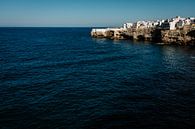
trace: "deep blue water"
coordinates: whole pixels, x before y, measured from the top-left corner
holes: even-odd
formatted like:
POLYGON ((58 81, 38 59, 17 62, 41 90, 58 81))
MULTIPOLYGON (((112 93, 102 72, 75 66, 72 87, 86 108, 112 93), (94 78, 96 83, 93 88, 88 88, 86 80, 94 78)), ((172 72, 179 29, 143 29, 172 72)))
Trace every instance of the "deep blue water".
POLYGON ((157 45, 149 43, 126 41, 114 41, 102 39, 94 39, 90 37, 91 28, 0 28, 0 128, 5 129, 36 129, 40 128, 51 129, 132 129, 165 129, 169 128, 176 129, 191 129, 195 127, 195 48, 190 47, 168 46, 157 45))

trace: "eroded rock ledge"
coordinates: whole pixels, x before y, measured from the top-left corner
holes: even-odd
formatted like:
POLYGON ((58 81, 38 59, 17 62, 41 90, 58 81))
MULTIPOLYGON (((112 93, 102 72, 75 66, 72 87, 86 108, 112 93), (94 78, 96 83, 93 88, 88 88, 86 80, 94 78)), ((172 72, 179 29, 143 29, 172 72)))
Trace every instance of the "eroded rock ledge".
POLYGON ((194 46, 195 44, 195 29, 191 28, 180 29, 172 30, 166 30, 155 28, 134 29, 115 28, 109 28, 105 29, 93 29, 91 32, 91 36, 95 38, 104 38, 116 40, 125 40, 123 39, 129 40, 146 41, 150 41, 156 43, 172 44, 181 45, 190 45, 194 46))

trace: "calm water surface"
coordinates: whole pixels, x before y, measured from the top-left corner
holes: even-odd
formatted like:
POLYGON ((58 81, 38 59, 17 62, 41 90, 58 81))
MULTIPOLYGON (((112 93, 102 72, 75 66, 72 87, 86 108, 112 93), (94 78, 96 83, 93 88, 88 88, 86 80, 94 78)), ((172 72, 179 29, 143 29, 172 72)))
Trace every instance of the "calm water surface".
POLYGON ((66 129, 163 129, 167 128, 178 129, 191 129, 195 127, 195 48, 189 47, 167 46, 155 45, 148 43, 139 43, 128 41, 114 41, 102 39, 94 39, 89 36, 91 28, 0 28, 0 128, 5 129, 33 129, 37 128, 66 129))

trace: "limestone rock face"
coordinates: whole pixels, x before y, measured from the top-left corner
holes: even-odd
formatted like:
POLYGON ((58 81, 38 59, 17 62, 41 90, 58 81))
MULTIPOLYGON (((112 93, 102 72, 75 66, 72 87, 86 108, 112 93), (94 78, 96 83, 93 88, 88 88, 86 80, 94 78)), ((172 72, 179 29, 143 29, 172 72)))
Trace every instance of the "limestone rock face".
POLYGON ((118 40, 125 39, 125 34, 124 33, 126 32, 125 29, 115 28, 110 28, 112 29, 106 28, 108 29, 93 29, 91 32, 91 36, 97 38, 101 38, 116 39, 118 40))
POLYGON ((167 31, 162 31, 161 34, 162 42, 166 43, 167 44, 171 44, 186 45, 195 45, 194 42, 195 38, 188 35, 186 34, 190 33, 188 31, 180 30, 165 30, 167 31))
POLYGON ((107 37, 107 30, 105 29, 93 29, 91 32, 91 36, 97 38, 103 38, 107 37))
POLYGON ((148 41, 155 42, 159 43, 162 42, 166 44, 186 45, 195 45, 195 29, 186 29, 168 30, 163 30, 154 28, 150 28, 132 29, 112 28, 111 29, 107 28, 108 29, 93 29, 91 33, 91 36, 97 38, 106 38, 116 40, 122 40, 124 39, 148 41))

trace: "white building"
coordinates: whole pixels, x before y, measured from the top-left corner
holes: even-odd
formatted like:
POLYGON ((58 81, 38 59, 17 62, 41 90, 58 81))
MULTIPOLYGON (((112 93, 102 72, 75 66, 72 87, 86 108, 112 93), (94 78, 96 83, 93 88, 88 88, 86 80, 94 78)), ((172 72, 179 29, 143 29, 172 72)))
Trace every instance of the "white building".
POLYGON ((170 19, 172 20, 167 19, 164 23, 162 23, 161 27, 163 28, 161 29, 174 30, 177 28, 175 27, 181 27, 185 24, 182 22, 186 19, 184 18, 180 18, 182 17, 178 16, 175 18, 170 19))
POLYGON ((192 21, 191 19, 191 24, 195 24, 195 19, 193 19, 192 21))
POLYGON ((186 19, 185 21, 184 19, 185 25, 190 25, 191 24, 191 20, 190 19, 186 19))
POLYGON ((124 25, 124 29, 132 28, 133 24, 134 23, 125 23, 124 25))
POLYGON ((186 18, 182 18, 179 16, 177 16, 177 17, 165 20, 149 21, 138 21, 134 23, 125 23, 123 27, 125 29, 131 28, 134 29, 141 29, 152 28, 156 28, 168 30, 174 30, 178 28, 182 28, 186 25, 190 25, 195 24, 195 18, 193 17, 186 18))
POLYGON ((175 30, 176 28, 176 22, 174 22, 172 18, 171 22, 168 18, 163 24, 162 22, 161 28, 167 30, 175 30))
POLYGON ((180 21, 176 23, 176 27, 179 28, 183 28, 184 24, 185 26, 185 21, 181 20, 180 21))
POLYGON ((138 21, 134 23, 133 26, 134 29, 142 29, 147 27, 147 23, 144 21, 138 21))
POLYGON ((173 21, 171 22, 169 22, 169 26, 170 28, 168 29, 172 30, 175 30, 176 28, 176 23, 178 22, 173 21))

